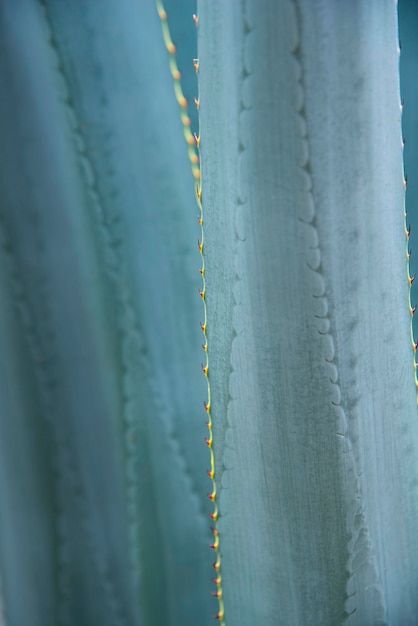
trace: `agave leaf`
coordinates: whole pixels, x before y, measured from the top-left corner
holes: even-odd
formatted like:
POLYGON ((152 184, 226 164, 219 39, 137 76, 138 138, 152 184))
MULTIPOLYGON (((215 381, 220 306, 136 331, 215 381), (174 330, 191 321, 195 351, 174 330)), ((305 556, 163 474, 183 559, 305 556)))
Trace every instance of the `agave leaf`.
POLYGON ((9 273, 11 269, 4 251, 5 242, 2 237, 0 290, 1 294, 0 321, 1 328, 8 331, 1 333, 1 353, 8 356, 0 361, 1 372, 0 487, 3 503, 0 514, 0 525, 1 601, 0 622, 3 626, 4 606, 3 597, 7 598, 9 623, 25 623, 30 610, 34 626, 54 625, 54 594, 45 593, 45 588, 53 589, 55 572, 53 546, 51 539, 55 531, 53 521, 53 482, 50 470, 48 435, 41 413, 36 385, 28 362, 27 347, 22 339, 22 328, 17 320, 13 297, 9 285, 9 273))
MULTIPOLYGON (((2 436, 10 445, 7 473, 17 473, 16 485, 40 462, 42 473, 24 488, 39 493, 30 512, 44 545, 42 594, 32 593, 26 606, 17 606, 18 581, 11 579, 4 586, 6 611, 11 624, 32 623, 32 615, 39 615, 39 624, 191 624, 206 622, 212 613, 208 584, 211 557, 208 548, 206 453, 204 446, 204 417, 198 409, 205 396, 205 384, 198 369, 200 344, 198 321, 201 309, 198 293, 197 221, 190 168, 155 4, 117 3, 22 3, 5 2, 1 8, 1 76, 11 87, 1 98, 1 225, 10 275, 3 288, 15 297, 17 320, 8 312, 2 332, 10 334, 6 348, 16 351, 18 375, 7 369, 5 384, 22 397, 18 424, 12 430, 5 417, 1 421, 2 436), (21 442, 30 447, 27 460, 12 464, 22 425, 40 423, 45 432, 21 442)), ((3 572, 8 573, 14 560, 31 581, 39 570, 30 542, 10 546, 13 518, 11 513, 0 539, 3 572)), ((11 482, 9 498, 17 497, 11 482)))
POLYGON ((202 173, 210 383, 223 593, 226 624, 415 624, 418 617, 417 519, 418 431, 406 272, 396 6, 391 2, 365 3, 237 1, 229 3, 199 1, 199 40, 202 173))

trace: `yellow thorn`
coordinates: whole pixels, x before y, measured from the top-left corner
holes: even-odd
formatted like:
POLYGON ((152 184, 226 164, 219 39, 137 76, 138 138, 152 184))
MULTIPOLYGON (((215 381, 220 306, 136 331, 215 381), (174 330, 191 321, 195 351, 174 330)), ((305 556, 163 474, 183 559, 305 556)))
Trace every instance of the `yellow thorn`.
POLYGON ((216 551, 219 549, 219 538, 218 534, 215 538, 214 543, 210 545, 211 548, 216 551))
POLYGON ((184 135, 186 139, 186 141, 189 147, 191 147, 195 148, 195 140, 193 135, 188 127, 185 127, 184 130, 184 135))
POLYGON ((158 5, 158 13, 161 20, 166 21, 167 19, 167 14, 165 10, 164 10, 160 4, 161 3, 157 3, 158 5))
POLYGON ((218 571, 220 570, 221 562, 221 558, 219 553, 218 553, 216 561, 214 565, 213 566, 216 571, 218 571))
POLYGON ((187 101, 183 94, 181 87, 179 83, 180 82, 175 82, 174 87, 175 94, 179 105, 183 109, 187 108, 187 101))

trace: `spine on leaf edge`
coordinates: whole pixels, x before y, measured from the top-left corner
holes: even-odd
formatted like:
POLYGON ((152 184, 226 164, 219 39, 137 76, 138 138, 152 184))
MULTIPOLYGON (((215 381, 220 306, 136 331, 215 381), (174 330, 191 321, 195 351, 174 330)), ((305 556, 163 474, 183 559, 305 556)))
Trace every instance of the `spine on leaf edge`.
MULTIPOLYGON (((192 134, 190 128, 191 122, 187 112, 188 104, 181 87, 181 77, 176 60, 176 48, 171 38, 168 22, 168 16, 161 0, 156 0, 157 10, 160 18, 164 42, 169 55, 170 70, 174 83, 174 90, 180 109, 185 138, 188 146, 188 153, 191 164, 193 176, 196 182, 195 186, 197 203, 199 210, 198 220, 201 228, 201 238, 198 242, 199 251, 201 256, 201 267, 199 271, 202 277, 202 288, 199 292, 203 303, 204 321, 200 323, 201 329, 204 336, 204 343, 201 347, 205 353, 205 362, 201 367, 207 382, 207 400, 204 404, 207 415, 208 436, 205 440, 210 452, 210 469, 206 471, 212 482, 212 491, 207 495, 213 504, 213 509, 209 516, 213 522, 212 530, 213 542, 209 547, 214 550, 216 557, 213 566, 217 575, 212 579, 216 586, 216 591, 212 592, 213 596, 218 599, 218 612, 213 618, 220 621, 221 626, 225 626, 221 565, 220 540, 218 522, 217 490, 215 476, 215 459, 213 447, 213 439, 211 409, 211 392, 209 376, 209 367, 207 329, 206 288, 204 254, 204 232, 203 219, 202 188, 200 172, 200 127, 199 134, 192 134)), ((193 63, 196 73, 199 74, 199 59, 193 59, 193 63)), ((199 96, 193 100, 199 111, 200 101, 199 96)), ((197 16, 193 15, 194 22, 197 28, 199 21, 197 16)))
MULTIPOLYGON (((412 292, 412 286, 416 277, 416 274, 411 275, 410 270, 410 263, 412 252, 410 245, 410 239, 411 227, 408 221, 407 211, 405 202, 408 178, 407 173, 403 172, 404 201, 404 229, 406 240, 406 257, 407 261, 406 265, 408 285, 408 304, 410 315, 410 334, 413 351, 413 356, 414 378, 416 390, 416 401, 418 405, 418 365, 417 361, 418 341, 415 340, 413 324, 413 319, 417 309, 417 304, 413 305, 411 300, 412 292)), ((402 136, 401 139, 402 150, 404 153, 405 140, 402 136)), ((401 117, 402 116, 404 103, 401 99, 400 104, 401 117)), ((398 53, 400 57, 401 50, 398 43, 398 53)))
POLYGON ((173 79, 175 96, 180 108, 183 130, 186 142, 188 146, 188 153, 193 175, 196 180, 200 179, 199 156, 196 147, 196 136, 193 135, 190 128, 191 121, 187 111, 188 107, 188 103, 183 93, 181 85, 181 74, 178 68, 176 58, 176 48, 172 40, 168 24, 168 16, 161 0, 156 0, 157 9, 161 22, 162 33, 164 42, 169 55, 169 61, 170 71, 173 79))

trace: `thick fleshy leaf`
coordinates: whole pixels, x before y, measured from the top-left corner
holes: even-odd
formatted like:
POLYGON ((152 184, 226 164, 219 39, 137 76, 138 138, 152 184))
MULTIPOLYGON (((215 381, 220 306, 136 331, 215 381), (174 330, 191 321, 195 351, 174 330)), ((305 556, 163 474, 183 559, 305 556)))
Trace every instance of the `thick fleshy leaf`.
POLYGON ((392 2, 279 2, 251 0, 229 2, 199 0, 199 38, 202 171, 210 381, 223 595, 226 623, 231 626, 261 624, 416 624, 418 617, 418 431, 405 252, 404 209, 396 5, 392 2))
MULTIPOLYGON (((214 610, 210 592, 210 564, 207 489, 204 413, 202 403, 207 391, 199 367, 201 302, 197 293, 199 258, 195 243, 198 233, 193 182, 155 2, 96 3, 38 2, 23 0, 2 4, 0 71, 5 86, 0 104, 1 143, 0 210, 5 265, 1 275, 5 306, 2 327, 3 358, 13 354, 4 364, 0 435, 7 452, 2 458, 5 509, 0 539, 5 607, 10 626, 31 623, 62 625, 193 624, 208 622, 214 610), (19 539, 26 527, 34 529, 39 540, 19 539), (25 572, 24 583, 11 573, 15 569, 25 572), (18 601, 24 584, 25 602, 18 601)), ((196 37, 192 20, 189 37, 196 37)))

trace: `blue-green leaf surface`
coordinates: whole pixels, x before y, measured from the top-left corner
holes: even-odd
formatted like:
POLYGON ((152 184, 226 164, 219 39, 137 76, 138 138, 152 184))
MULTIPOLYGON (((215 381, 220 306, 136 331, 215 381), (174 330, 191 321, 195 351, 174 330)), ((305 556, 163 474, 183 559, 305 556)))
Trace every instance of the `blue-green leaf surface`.
POLYGON ((0 554, 5 610, 9 625, 166 625, 207 623, 214 611, 210 594, 211 558, 209 540, 204 412, 202 405, 206 390, 199 367, 201 303, 197 292, 199 259, 195 243, 198 233, 193 182, 155 2, 94 3, 38 2, 22 0, 2 3, 0 18, 0 76, 5 89, 0 100, 0 168, 2 268, 2 376, 0 429, 2 498, 0 554))
POLYGON ((405 251, 404 208, 396 7, 393 2, 267 1, 224 2, 199 0, 199 36, 201 137, 209 361, 222 578, 227 626, 271 625, 416 624, 418 619, 418 430, 405 251))

